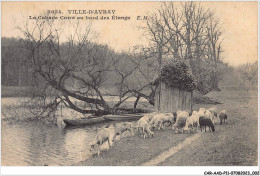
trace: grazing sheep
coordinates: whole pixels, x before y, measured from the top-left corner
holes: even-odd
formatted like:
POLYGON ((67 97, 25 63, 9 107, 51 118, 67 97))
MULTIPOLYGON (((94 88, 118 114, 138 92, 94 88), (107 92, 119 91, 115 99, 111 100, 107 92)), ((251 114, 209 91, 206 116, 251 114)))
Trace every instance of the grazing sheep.
POLYGON ((172 126, 174 122, 175 121, 176 121, 177 116, 176 112, 174 116, 174 113, 163 113, 165 114, 161 116, 161 119, 163 124, 162 125, 166 124, 164 123, 169 123, 171 127, 172 127, 172 126))
POLYGON ((157 113, 156 112, 152 112, 154 113, 147 114, 142 117, 144 119, 149 123, 152 119, 157 113))
POLYGON ((185 126, 186 122, 186 120, 189 116, 190 115, 186 112, 179 112, 179 115, 177 111, 178 116, 177 114, 177 116, 176 123, 174 124, 172 129, 176 131, 174 132, 177 133, 177 130, 181 128, 182 128, 182 133, 183 131, 183 127, 185 126))
POLYGON ((164 122, 162 118, 157 118, 154 124, 153 125, 154 128, 158 127, 158 132, 161 128, 164 129, 163 122, 164 122))
POLYGON ((147 133, 151 136, 155 135, 154 134, 150 129, 151 126, 149 124, 145 119, 139 119, 137 123, 137 127, 139 131, 140 128, 142 131, 142 135, 143 133, 144 138, 147 137, 147 133))
POLYGON ((220 124, 221 125, 223 120, 224 120, 224 124, 227 122, 225 122, 227 119, 227 112, 226 114, 227 111, 226 110, 222 110, 219 114, 220 124))
POLYGON ((132 135, 134 134, 133 131, 133 126, 131 122, 126 122, 122 123, 119 127, 118 125, 115 129, 115 137, 114 138, 118 135, 120 135, 126 131, 130 131, 132 135))
POLYGON ((208 110, 213 116, 213 122, 215 125, 215 119, 217 119, 217 108, 215 107, 211 107, 213 108, 209 108, 208 110))
POLYGON ((177 117, 177 113, 175 112, 171 113, 165 113, 165 116, 162 117, 163 122, 163 126, 165 123, 169 123, 170 127, 172 127, 172 126, 176 121, 177 117))
POLYGON ((175 119, 173 118, 177 118, 171 113, 159 113, 161 114, 156 114, 150 122, 149 124, 153 127, 156 128, 154 127, 158 127, 158 130, 160 130, 160 128, 164 128, 164 124, 167 123, 169 123, 172 128, 172 124, 173 125, 175 119))
POLYGON ((188 131, 189 127, 191 126, 193 133, 194 131, 194 127, 196 127, 196 131, 198 130, 199 122, 199 115, 198 117, 197 113, 192 113, 194 114, 186 119, 186 123, 184 129, 184 131, 188 131))
POLYGON ((150 126, 153 127, 154 127, 154 125, 157 120, 158 119, 162 117, 163 116, 165 115, 163 113, 159 113, 159 114, 154 115, 150 122, 149 123, 150 126))
POLYGON ((206 127, 208 126, 209 127, 209 131, 211 131, 215 132, 215 128, 213 123, 211 119, 208 117, 204 116, 200 116, 199 118, 199 122, 201 131, 202 131, 202 128, 205 127, 205 133, 206 131, 206 127))
POLYGON ((95 145, 98 145, 98 150, 97 155, 101 154, 100 153, 100 147, 104 142, 108 141, 109 147, 107 150, 111 147, 112 147, 114 138, 115 136, 115 129, 110 124, 109 128, 104 128, 99 131, 92 142, 90 143, 91 149, 91 150, 94 149, 95 145))
POLYGON ((133 122, 124 122, 123 125, 128 126, 126 127, 133 128, 134 127, 133 122))

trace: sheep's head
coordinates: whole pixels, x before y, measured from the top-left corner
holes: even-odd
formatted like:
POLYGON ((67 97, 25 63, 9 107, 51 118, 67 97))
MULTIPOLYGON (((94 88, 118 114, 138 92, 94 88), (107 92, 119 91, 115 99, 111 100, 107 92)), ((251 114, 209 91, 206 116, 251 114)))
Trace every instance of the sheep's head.
POLYGON ((134 126, 132 127, 133 135, 135 135, 138 131, 139 126, 138 128, 138 126, 134 126))
POLYGON ((89 144, 92 150, 93 148, 94 150, 95 145, 97 144, 96 141, 92 140, 94 141, 90 142, 90 144, 89 144))
POLYGON ((134 133, 134 129, 133 131, 134 127, 135 126, 129 125, 127 127, 126 125, 123 131, 130 131, 132 135, 134 133))
POLYGON ((150 134, 153 138, 154 134, 151 130, 150 134))
POLYGON ((172 112, 172 115, 175 117, 177 117, 177 112, 172 112))
POLYGON ((189 129, 188 126, 186 126, 183 128, 184 132, 188 132, 189 129))
POLYGON ((156 122, 151 125, 149 125, 149 128, 153 130, 155 129, 157 125, 156 126, 156 122))
POLYGON ((90 152, 96 151, 95 150, 95 148, 96 144, 91 144, 90 147, 90 152))
POLYGON ((121 136, 119 136, 120 134, 119 133, 115 133, 112 138, 112 142, 114 142, 118 139, 116 138, 121 136))
POLYGON ((148 116, 148 122, 150 122, 154 116, 152 115, 150 116, 148 116))
POLYGON ((172 127, 173 130, 176 130, 177 126, 176 122, 172 127))

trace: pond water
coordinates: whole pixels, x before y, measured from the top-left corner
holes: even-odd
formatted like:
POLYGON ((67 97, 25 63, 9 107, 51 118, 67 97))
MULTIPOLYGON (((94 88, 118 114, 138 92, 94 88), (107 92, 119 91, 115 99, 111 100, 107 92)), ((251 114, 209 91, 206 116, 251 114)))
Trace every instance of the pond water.
MULTIPOLYGON (((89 144, 93 139, 97 132, 97 125, 93 126, 88 126, 76 128, 66 128, 62 129, 54 126, 48 127, 41 124, 33 123, 8 123, 2 120, 2 139, 1 143, 2 147, 2 165, 7 166, 24 166, 31 165, 29 166, 60 165, 71 165, 83 161, 91 156, 90 148, 89 144)), ((105 124, 98 124, 99 128, 100 127, 105 124)))
MULTIPOLYGON (((34 122, 21 123, 19 122, 10 122, 7 120, 1 120, 1 148, 2 165, 5 166, 45 166, 43 165, 55 166, 59 165, 66 166, 75 164, 81 161, 83 161, 92 156, 89 144, 94 138, 98 131, 105 123, 94 124, 96 125, 73 128, 69 128, 62 126, 46 126, 40 123, 34 122)), ((4 111, 3 106, 9 106, 15 104, 19 104, 29 99, 26 98, 2 98, 1 104, 4 111)), ((2 112, 1 119, 6 118, 2 112)), ((103 149, 107 147, 107 144, 104 144, 103 149)), ((105 98, 109 99, 112 97, 107 97, 105 98)))

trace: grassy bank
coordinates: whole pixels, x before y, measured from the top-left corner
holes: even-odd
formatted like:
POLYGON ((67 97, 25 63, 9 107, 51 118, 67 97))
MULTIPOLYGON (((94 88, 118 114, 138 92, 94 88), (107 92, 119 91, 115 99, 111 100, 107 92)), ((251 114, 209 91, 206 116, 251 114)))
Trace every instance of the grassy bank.
MULTIPOLYGON (((220 92, 212 92, 207 96, 220 100, 223 104, 216 105, 219 111, 223 109, 226 109, 228 113, 228 123, 225 125, 216 125, 216 133, 203 132, 201 137, 189 146, 181 150, 171 157, 160 163, 160 165, 173 166, 209 166, 220 165, 229 166, 236 165, 245 166, 257 165, 257 145, 258 141, 257 132, 257 126, 258 122, 257 113, 257 92, 240 90, 224 90, 220 92)), ((96 158, 90 158, 82 162, 73 164, 75 165, 92 166, 110 165, 117 166, 133 166, 141 164, 148 161, 164 151, 180 143, 192 134, 174 134, 172 130, 168 129, 162 131, 155 131, 154 137, 144 139, 137 135, 123 138, 115 143, 113 147, 108 151, 104 151, 96 158)), ((197 104, 194 106, 195 110, 201 107, 211 107, 212 105, 197 104)))

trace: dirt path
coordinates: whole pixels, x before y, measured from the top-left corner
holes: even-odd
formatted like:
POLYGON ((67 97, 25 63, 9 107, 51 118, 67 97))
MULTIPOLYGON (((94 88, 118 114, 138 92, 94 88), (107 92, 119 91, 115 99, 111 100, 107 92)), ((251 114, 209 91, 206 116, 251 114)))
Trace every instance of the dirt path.
MULTIPOLYGON (((226 109, 228 112, 228 124, 224 125, 215 125, 216 131, 215 133, 206 132, 201 132, 194 134, 174 134, 172 130, 168 129, 161 131, 155 131, 155 136, 152 138, 148 138, 144 139, 139 136, 132 136, 123 138, 119 141, 108 151, 103 151, 99 157, 95 158, 90 158, 75 165, 102 166, 102 165, 111 166, 129 166, 152 165, 177 166, 208 166, 223 165, 227 166, 234 165, 239 165, 248 166, 257 165, 257 145, 258 141, 257 132, 258 125, 257 110, 257 95, 254 93, 249 93, 245 91, 224 91, 214 93, 210 96, 217 97, 223 104, 217 106, 218 110, 226 109)), ((213 105, 195 105, 195 109, 202 107, 210 107, 213 105)))
POLYGON ((175 154, 176 153, 178 152, 184 148, 188 146, 198 139, 201 135, 200 133, 197 133, 187 138, 182 142, 180 143, 176 146, 172 147, 168 150, 162 153, 151 160, 142 164, 142 166, 155 166, 159 164, 175 154))

